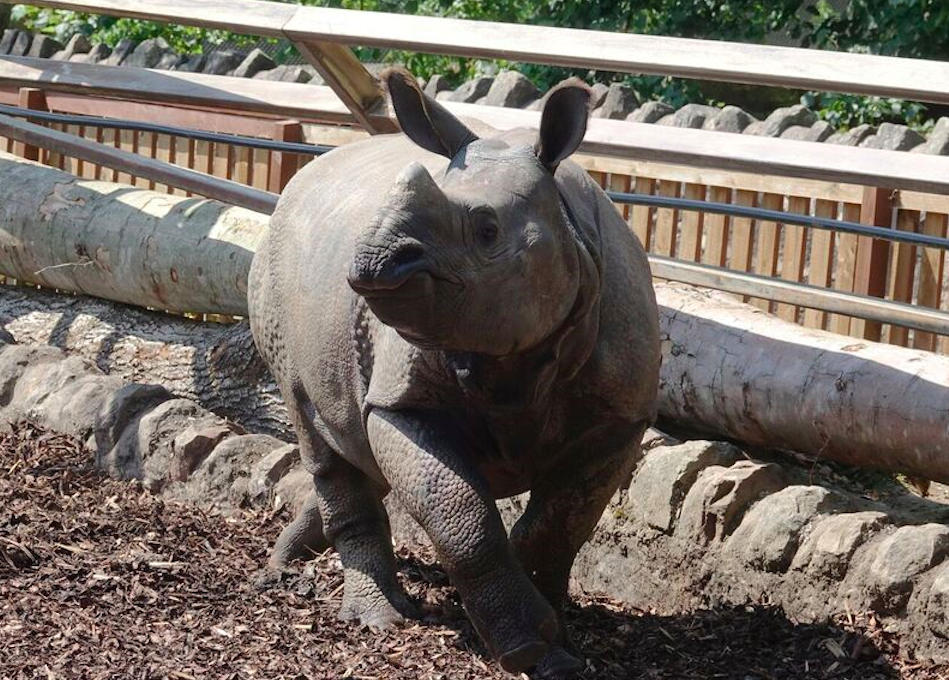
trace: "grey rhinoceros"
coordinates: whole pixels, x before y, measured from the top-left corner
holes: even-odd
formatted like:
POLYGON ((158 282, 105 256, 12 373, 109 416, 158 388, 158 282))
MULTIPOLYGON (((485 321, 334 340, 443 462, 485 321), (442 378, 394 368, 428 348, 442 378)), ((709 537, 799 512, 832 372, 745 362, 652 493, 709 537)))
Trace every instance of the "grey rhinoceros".
POLYGON ((395 69, 384 76, 403 134, 380 136, 336 149, 306 166, 286 188, 250 272, 249 301, 253 337, 281 389, 298 436, 303 463, 313 476, 315 494, 279 540, 270 564, 279 567, 304 544, 326 539, 339 552, 345 579, 341 616, 375 628, 389 628, 410 615, 411 605, 398 581, 384 497, 391 491, 428 534, 479 635, 504 668, 551 678, 571 677, 583 666, 565 628, 562 613, 572 562, 638 455, 643 432, 654 419, 660 357, 657 309, 647 260, 642 247, 604 193, 579 166, 565 160, 581 143, 588 122, 589 90, 578 80, 560 87, 547 97, 539 133, 520 129, 484 139, 421 91, 411 75, 395 69), (528 506, 508 538, 494 500, 530 490, 528 506))

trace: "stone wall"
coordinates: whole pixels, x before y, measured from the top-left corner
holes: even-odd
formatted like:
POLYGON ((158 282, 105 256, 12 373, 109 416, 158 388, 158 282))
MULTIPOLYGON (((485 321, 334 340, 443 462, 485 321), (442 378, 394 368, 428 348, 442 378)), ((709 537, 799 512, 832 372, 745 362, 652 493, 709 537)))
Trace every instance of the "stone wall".
MULTIPOLYGON (((862 125, 847 131, 838 131, 805 106, 797 105, 778 108, 761 121, 736 106, 715 107, 699 104, 687 104, 677 110, 660 101, 640 102, 634 90, 622 84, 603 85, 593 85, 595 117, 735 133, 938 155, 949 155, 949 117, 940 118, 928 137, 903 125, 884 123, 879 126, 862 125)), ((300 83, 323 84, 323 80, 311 65, 279 65, 259 47, 249 51, 222 49, 199 55, 179 55, 161 38, 147 40, 138 44, 124 39, 113 50, 104 45, 92 45, 83 35, 76 35, 65 46, 50 37, 8 28, 0 40, 0 53, 77 62, 162 69, 300 83)), ((516 71, 503 71, 496 76, 478 77, 452 89, 444 77, 435 75, 425 85, 426 93, 440 100, 536 110, 542 106, 544 95, 528 78, 516 71)), ((378 70, 380 65, 370 65, 370 70, 378 70)))

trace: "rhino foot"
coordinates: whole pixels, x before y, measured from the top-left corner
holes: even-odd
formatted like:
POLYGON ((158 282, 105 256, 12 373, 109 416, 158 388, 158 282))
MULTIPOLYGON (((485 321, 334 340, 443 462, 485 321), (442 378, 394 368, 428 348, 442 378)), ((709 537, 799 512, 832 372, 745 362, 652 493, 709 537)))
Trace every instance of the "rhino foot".
POLYGON ((585 665, 581 658, 575 656, 562 647, 554 647, 536 666, 531 677, 540 680, 572 680, 584 669, 585 665))
POLYGON ((365 584, 358 584, 365 587, 352 588, 348 577, 342 604, 339 613, 339 618, 344 621, 358 622, 360 626, 379 631, 393 630, 404 624, 407 618, 417 618, 416 608, 404 591, 397 585, 384 589, 378 588, 373 584, 367 588, 365 584))

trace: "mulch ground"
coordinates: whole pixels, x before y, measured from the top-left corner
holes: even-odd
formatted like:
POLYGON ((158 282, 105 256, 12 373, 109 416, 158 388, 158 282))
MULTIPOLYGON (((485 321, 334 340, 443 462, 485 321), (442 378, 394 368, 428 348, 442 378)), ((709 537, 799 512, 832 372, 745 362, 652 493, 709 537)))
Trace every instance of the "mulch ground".
MULTIPOLYGON (((425 611, 425 620, 392 634, 374 635, 335 620, 343 581, 337 559, 328 552, 275 588, 258 592, 252 582, 286 517, 265 512, 210 514, 189 506, 166 503, 135 485, 104 478, 90 467, 89 455, 74 441, 22 423, 0 438, 0 678, 170 678, 179 679, 228 678, 479 679, 512 678, 484 655, 445 576, 428 553, 399 553, 406 586, 425 611)), ((872 626, 796 626, 776 611, 757 608, 717 610, 673 617, 651 615, 593 595, 582 595, 569 613, 577 640, 589 659, 584 678, 714 679, 907 678, 926 680, 949 677, 949 672, 922 668, 899 658, 896 644, 872 626)))

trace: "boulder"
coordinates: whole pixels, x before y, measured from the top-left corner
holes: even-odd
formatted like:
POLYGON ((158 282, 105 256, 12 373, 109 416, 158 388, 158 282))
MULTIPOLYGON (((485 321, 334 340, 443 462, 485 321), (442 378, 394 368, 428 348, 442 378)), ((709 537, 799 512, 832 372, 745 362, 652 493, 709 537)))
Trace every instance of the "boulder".
POLYGON ((168 475, 168 480, 182 482, 187 480, 193 471, 198 468, 219 444, 227 438, 235 434, 243 434, 236 426, 231 423, 212 420, 201 419, 188 427, 176 436, 173 443, 173 459, 168 475))
POLYGON ((81 33, 75 33, 67 43, 62 53, 59 58, 63 60, 71 60, 75 55, 84 54, 88 54, 93 48, 93 46, 85 35, 81 33))
POLYGON ((115 447, 126 428, 146 411, 166 401, 173 399, 172 393, 160 385, 137 384, 132 383, 124 386, 112 393, 97 413, 95 421, 94 440, 97 464, 102 468, 110 451, 115 447))
POLYGON ((861 143, 861 147, 898 151, 908 151, 927 142, 922 135, 906 126, 889 123, 882 123, 877 131, 876 135, 867 138, 861 143))
POLYGON ((534 84, 524 75, 516 71, 504 71, 497 76, 491 85, 486 96, 485 105, 516 108, 522 108, 542 95, 534 84))
POLYGON ((276 63, 268 55, 258 48, 254 48, 237 67, 234 71, 232 75, 236 77, 252 78, 257 74, 263 71, 271 70, 276 67, 276 63))
POLYGON ((33 40, 33 35, 26 31, 18 31, 15 38, 9 53, 12 56, 26 56, 29 54, 33 40))
POLYGON ((252 501, 268 495, 281 479, 288 474, 291 470, 300 460, 299 447, 294 444, 283 444, 264 455, 252 466, 247 488, 248 495, 252 501))
POLYGON ((828 137, 826 142, 829 143, 847 146, 860 146, 864 140, 876 134, 877 127, 865 124, 853 128, 845 132, 837 132, 828 137))
POLYGON ((424 88, 425 94, 433 98, 440 92, 452 89, 450 85, 445 77, 436 73, 426 84, 424 88))
POLYGON ((702 129, 721 132, 740 133, 746 128, 757 120, 752 116, 739 107, 729 105, 720 110, 716 115, 707 117, 703 124, 702 129))
POLYGON ((253 76, 256 79, 284 82, 301 83, 307 83, 312 80, 312 76, 307 70, 300 66, 279 65, 274 68, 269 70, 259 72, 253 76))
POLYGON ((834 134, 834 128, 826 121, 818 121, 809 127, 803 126, 793 126, 786 129, 781 135, 781 139, 788 139, 800 141, 821 142, 827 140, 830 136, 834 134))
POLYGON ((783 469, 774 464, 741 460, 729 467, 711 466, 700 472, 698 478, 686 495, 675 530, 675 536, 688 546, 705 546, 713 542, 721 542, 737 528, 746 509, 765 494, 777 491, 787 485, 787 477, 783 469))
POLYGON ((627 116, 627 120, 631 122, 646 123, 654 123, 660 120, 666 116, 674 113, 675 109, 666 103, 658 101, 649 101, 627 116))
POLYGON ((712 465, 727 466, 741 459, 741 453, 732 445, 705 441, 690 441, 676 446, 660 446, 649 451, 636 471, 627 494, 626 509, 629 517, 635 522, 665 533, 672 530, 683 500, 701 471, 712 465))
POLYGON ((40 34, 34 37, 29 51, 26 56, 37 58, 50 58, 56 53, 64 50, 64 46, 58 41, 48 36, 40 34))
POLYGON ((937 122, 934 128, 930 133, 925 143, 916 146, 911 151, 915 153, 922 153, 934 155, 949 155, 949 117, 941 117, 937 122))
POLYGON ((778 137, 790 127, 795 126, 811 127, 818 119, 816 113, 801 104, 788 107, 783 107, 775 110, 763 121, 750 124, 742 133, 760 136, 778 137))
POLYGON ((152 38, 141 42, 128 56, 125 60, 122 65, 130 67, 145 68, 154 68, 162 59, 167 54, 172 51, 167 42, 162 38, 152 38))
POLYGON ((657 122, 658 125, 697 129, 703 128, 707 120, 712 120, 718 116, 720 110, 715 107, 693 103, 685 105, 674 113, 664 117, 657 122))
POLYGON ((596 82, 591 88, 591 95, 590 106, 591 110, 596 109, 603 105, 605 99, 610 91, 610 86, 606 85, 607 84, 596 82))
POLYGON ((176 70, 182 64, 186 62, 187 56, 179 54, 173 51, 169 51, 163 55, 154 68, 161 70, 176 70))
POLYGON ((309 495, 314 492, 313 481, 313 475, 301 466, 297 466, 279 480, 273 489, 272 504, 275 511, 286 507, 291 515, 296 516, 309 495))
POLYGON ((594 117, 617 120, 624 120, 639 107, 639 101, 633 89, 621 83, 612 83, 601 105, 594 113, 594 117))
POLYGON ((236 52, 225 50, 218 50, 208 54, 202 68, 202 72, 209 75, 226 75, 232 72, 240 66, 244 59, 244 56, 236 52))
POLYGON ((919 526, 903 526, 873 546, 864 570, 856 575, 858 581, 870 596, 873 608, 886 612, 902 608, 912 592, 914 579, 949 555, 949 527, 941 524, 927 524, 919 526))
POLYGON ((10 54, 11 50, 12 50, 18 36, 19 31, 16 29, 5 29, 0 40, 0 54, 10 54))
POLYGON ((749 510, 738 527, 725 543, 725 554, 732 557, 741 565, 768 572, 786 572, 799 545, 802 529, 822 513, 826 513, 834 504, 835 498, 828 490, 818 486, 790 486, 762 499, 749 510))
POLYGON ((111 48, 102 43, 92 46, 88 53, 77 53, 70 56, 68 61, 82 63, 98 63, 103 62, 109 58, 112 52, 111 48))
POLYGON ((945 562, 937 569, 933 580, 919 607, 920 611, 916 617, 923 621, 930 635, 924 635, 922 639, 928 643, 929 658, 937 664, 949 664, 949 638, 949 562, 945 562))
POLYGON ((483 76, 468 81, 452 92, 443 95, 445 101, 459 102, 464 103, 473 103, 486 96, 491 89, 495 78, 483 76))
POLYGON ((123 65, 136 48, 136 43, 128 39, 121 39, 107 58, 102 61, 103 65, 116 66, 123 65))
POLYGON ((183 63, 178 66, 177 70, 185 72, 199 73, 204 71, 204 69, 207 63, 207 54, 196 54, 188 57, 183 63))
POLYGON ((833 579, 839 579, 844 576, 857 549, 889 523, 888 517, 883 513, 872 511, 859 512, 826 516, 818 520, 811 532, 802 543, 790 566, 792 570, 811 573, 833 579))

